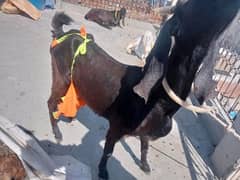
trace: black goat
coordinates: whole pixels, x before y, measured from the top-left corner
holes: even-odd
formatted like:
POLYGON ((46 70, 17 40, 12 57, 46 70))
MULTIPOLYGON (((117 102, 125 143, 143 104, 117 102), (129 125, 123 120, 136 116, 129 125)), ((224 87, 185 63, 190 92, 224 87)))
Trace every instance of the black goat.
MULTIPOLYGON (((151 171, 147 162, 148 141, 162 137, 168 134, 172 127, 172 122, 171 117, 180 107, 168 97, 162 85, 162 71, 171 88, 181 99, 185 100, 190 91, 192 82, 201 62, 208 53, 210 44, 216 40, 221 32, 225 29, 235 16, 239 8, 239 0, 190 0, 178 4, 172 17, 163 25, 166 27, 160 34, 152 50, 146 60, 146 65, 143 72, 140 67, 127 66, 118 63, 97 45, 94 41, 90 41, 87 45, 87 54, 78 56, 74 68, 72 79, 75 87, 79 96, 83 98, 89 107, 95 112, 109 120, 110 127, 107 133, 105 146, 103 155, 99 164, 99 177, 108 179, 107 162, 113 151, 115 143, 121 139, 124 135, 129 135, 140 136, 141 144, 141 155, 142 169, 145 171, 151 171), (147 93, 146 101, 140 96, 133 91, 134 87, 140 82, 142 89, 147 88, 147 93), (171 46, 171 36, 175 37, 175 44, 171 46), (164 70, 161 69, 161 62, 164 62, 164 70)), ((77 35, 72 35, 59 45, 51 49, 53 77, 52 90, 48 103, 50 117, 54 134, 57 139, 61 139, 62 135, 52 114, 57 109, 57 103, 61 101, 61 97, 65 95, 71 81, 70 70, 72 58, 79 45, 83 42, 83 38, 77 35)), ((53 24, 68 24, 70 21, 62 22, 57 14, 53 19, 53 24)), ((66 33, 63 32, 57 37, 74 32, 78 32, 78 30, 72 30, 66 33)), ((55 32, 61 32, 60 28, 52 30, 55 32)))
POLYGON ((92 9, 85 15, 85 19, 92 21, 93 21, 106 28, 111 29, 111 27, 118 26, 120 26, 120 22, 122 19, 122 25, 125 26, 126 9, 124 8, 119 9, 121 10, 109 11, 101 9, 92 9))

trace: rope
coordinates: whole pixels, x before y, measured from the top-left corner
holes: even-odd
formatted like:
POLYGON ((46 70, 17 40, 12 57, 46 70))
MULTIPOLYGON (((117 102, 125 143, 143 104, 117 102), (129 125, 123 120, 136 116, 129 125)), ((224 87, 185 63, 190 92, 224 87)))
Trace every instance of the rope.
POLYGON ((87 43, 91 41, 92 40, 87 39, 86 35, 85 37, 81 36, 84 40, 83 43, 80 44, 74 54, 74 55, 71 67, 71 77, 72 79, 74 65, 76 61, 77 56, 80 55, 85 55, 87 51, 87 43))

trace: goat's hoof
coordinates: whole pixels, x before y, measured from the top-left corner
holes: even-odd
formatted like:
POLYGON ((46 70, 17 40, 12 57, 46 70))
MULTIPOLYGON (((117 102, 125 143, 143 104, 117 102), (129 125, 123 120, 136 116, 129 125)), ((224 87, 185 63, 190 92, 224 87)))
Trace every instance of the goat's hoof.
POLYGON ((106 169, 102 169, 101 171, 100 169, 98 175, 99 179, 104 180, 108 180, 109 178, 109 177, 108 173, 106 169))
POLYGON ((56 143, 61 143, 61 142, 63 138, 62 134, 59 129, 58 126, 57 128, 53 128, 53 132, 55 137, 55 140, 58 142, 56 143))
POLYGON ((60 137, 56 137, 55 135, 55 139, 58 144, 60 144, 62 141, 62 136, 60 137))
POLYGON ((149 167, 148 163, 141 163, 140 168, 146 173, 150 173, 151 172, 150 165, 149 167))

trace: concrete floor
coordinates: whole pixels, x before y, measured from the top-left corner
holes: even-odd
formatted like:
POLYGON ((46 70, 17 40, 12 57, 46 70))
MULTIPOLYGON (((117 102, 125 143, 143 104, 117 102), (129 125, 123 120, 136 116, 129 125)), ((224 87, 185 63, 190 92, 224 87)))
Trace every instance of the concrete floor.
MULTIPOLYGON (((55 11, 50 10, 42 11, 42 18, 38 21, 34 21, 28 18, 18 15, 7 15, 0 12, 0 50, 1 54, 0 65, 0 82, 1 86, 0 93, 0 114, 34 132, 35 135, 40 141, 46 151, 51 154, 69 154, 73 156, 91 167, 94 180, 97 179, 97 165, 100 159, 103 148, 105 134, 108 127, 107 121, 93 113, 88 108, 84 108, 79 111, 76 119, 72 123, 60 122, 60 127, 63 133, 63 140, 62 144, 56 144, 52 134, 48 116, 47 101, 50 92, 51 80, 49 45, 51 41, 50 24, 51 19, 55 11)), ((175 116, 174 125, 173 129, 169 135, 151 143, 148 157, 152 170, 151 174, 144 174, 137 165, 139 161, 140 153, 140 144, 138 139, 134 137, 130 137, 123 140, 117 144, 113 156, 109 159, 108 167, 110 175, 110 179, 119 180, 129 180, 136 179, 143 180, 148 179, 155 180, 210 179, 214 179, 213 173, 209 167, 211 165, 208 159, 209 155, 213 149, 208 139, 208 135, 194 115, 184 110, 180 110, 175 116)), ((122 29, 117 27, 111 31, 103 28, 94 23, 85 21, 82 17, 89 9, 64 3, 63 8, 65 12, 75 19, 75 23, 68 28, 79 28, 83 23, 86 27, 88 32, 93 33, 97 43, 111 55, 116 58, 123 61, 136 58, 126 54, 125 48, 129 41, 142 34, 147 30, 155 31, 151 24, 128 19, 126 28, 122 29)))

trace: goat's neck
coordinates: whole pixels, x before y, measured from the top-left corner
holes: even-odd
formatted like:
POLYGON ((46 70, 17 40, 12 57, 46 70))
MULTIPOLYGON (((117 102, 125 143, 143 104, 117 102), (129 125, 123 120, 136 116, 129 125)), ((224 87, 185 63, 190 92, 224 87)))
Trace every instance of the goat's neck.
POLYGON ((174 57, 170 64, 169 65, 169 69, 167 73, 167 79, 170 86, 177 95, 181 98, 185 100, 189 93, 191 89, 192 83, 195 77, 195 75, 205 55, 206 55, 207 49, 200 46, 197 46, 193 51, 193 53, 187 56, 187 55, 180 57, 174 57))

